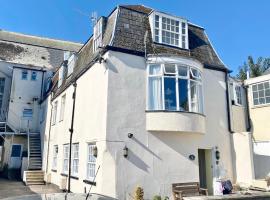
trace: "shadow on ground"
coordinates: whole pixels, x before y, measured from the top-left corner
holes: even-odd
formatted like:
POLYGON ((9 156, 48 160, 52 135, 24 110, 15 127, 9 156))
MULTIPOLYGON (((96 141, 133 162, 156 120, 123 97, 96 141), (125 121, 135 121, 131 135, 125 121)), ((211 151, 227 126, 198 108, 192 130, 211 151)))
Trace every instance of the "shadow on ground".
POLYGON ((25 195, 38 194, 60 193, 63 191, 58 188, 58 187, 52 184, 42 185, 37 185, 25 186, 23 182, 19 181, 10 180, 2 178, 0 178, 0 199, 6 198, 8 197, 12 197, 25 195))

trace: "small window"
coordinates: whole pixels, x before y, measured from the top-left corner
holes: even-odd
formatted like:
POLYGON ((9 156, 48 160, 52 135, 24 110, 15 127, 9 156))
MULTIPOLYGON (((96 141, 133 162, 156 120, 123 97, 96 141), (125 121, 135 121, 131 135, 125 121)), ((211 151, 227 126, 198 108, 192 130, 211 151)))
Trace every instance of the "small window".
POLYGON ((252 85, 252 89, 253 103, 254 106, 268 104, 270 104, 270 92, 269 81, 264 82, 255 84, 252 85))
POLYGON ((74 176, 78 176, 79 164, 79 144, 77 143, 78 144, 73 144, 72 147, 72 153, 71 164, 72 162, 71 169, 71 174, 74 176))
POLYGON ((90 181, 93 181, 95 176, 96 162, 96 157, 94 155, 94 148, 96 148, 96 145, 92 144, 88 144, 87 153, 87 174, 86 179, 90 181))
POLYGON ((66 95, 63 95, 61 98, 61 104, 60 113, 60 117, 59 121, 63 121, 64 117, 65 105, 66 99, 66 95))
POLYGON ((234 90, 235 90, 234 93, 235 91, 235 96, 234 100, 236 105, 243 105, 242 98, 242 89, 240 85, 235 85, 234 90))
POLYGON ((21 79, 23 80, 27 80, 28 78, 28 71, 27 70, 23 70, 22 72, 22 76, 21 79))
POLYGON ((67 76, 70 76, 73 72, 74 68, 77 58, 77 56, 73 54, 68 60, 68 69, 67 76))
POLYGON ((97 23, 96 23, 94 27, 93 42, 94 43, 93 48, 93 49, 95 53, 101 45, 102 47, 102 40, 103 24, 103 18, 100 18, 97 23))
POLYGON ((23 110, 23 118, 26 119, 32 119, 33 115, 33 111, 34 110, 30 109, 27 108, 23 110))
POLYGON ((56 123, 57 113, 58 101, 57 101, 53 104, 53 108, 52 113, 53 111, 52 116, 52 125, 55 125, 56 123))
POLYGON ((69 144, 65 144, 64 146, 63 144, 63 173, 66 174, 68 173, 69 157, 69 144))
POLYGON ((181 18, 177 17, 175 17, 161 13, 154 12, 153 16, 151 17, 153 20, 151 24, 152 30, 152 36, 154 41, 156 42, 165 44, 182 48, 188 49, 188 33, 187 28, 188 26, 187 21, 181 18))
POLYGON ((55 170, 57 169, 57 164, 58 150, 58 145, 54 145, 53 148, 53 156, 52 169, 55 170))
POLYGON ((32 71, 31 75, 31 79, 32 81, 36 81, 37 79, 37 72, 36 71, 32 71))

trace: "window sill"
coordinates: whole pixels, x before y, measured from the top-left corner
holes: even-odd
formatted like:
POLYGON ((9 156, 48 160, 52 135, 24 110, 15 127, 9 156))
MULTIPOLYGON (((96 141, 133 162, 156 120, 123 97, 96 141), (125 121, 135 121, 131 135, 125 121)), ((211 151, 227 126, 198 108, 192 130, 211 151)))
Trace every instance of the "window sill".
POLYGON ((57 170, 53 169, 50 170, 53 172, 57 172, 57 170))
POLYGON ((254 105, 252 105, 254 106, 250 108, 253 109, 265 107, 269 107, 270 106, 269 102, 268 104, 254 105))
POLYGON ((185 111, 181 111, 173 110, 175 111, 171 110, 145 110, 146 113, 149 113, 154 112, 152 113, 158 112, 173 113, 187 113, 200 115, 206 117, 206 115, 201 113, 193 112, 185 111))
POLYGON ((168 47, 182 50, 189 52, 191 50, 189 49, 188 49, 180 47, 167 44, 163 43, 155 42, 153 42, 154 44, 168 47))
POLYGON ((96 182, 90 181, 86 179, 82 181, 85 183, 91 185, 96 186, 96 182))
MULTIPOLYGON (((79 180, 79 178, 75 176, 72 176, 71 174, 70 178, 77 180, 79 180)), ((59 175, 66 177, 68 177, 68 174, 62 173, 59 175)))
POLYGON ((146 111, 146 130, 149 131, 168 132, 189 133, 194 133, 205 134, 206 132, 206 116, 202 114, 198 113, 187 112, 179 111, 166 111, 162 110, 160 111, 146 111))

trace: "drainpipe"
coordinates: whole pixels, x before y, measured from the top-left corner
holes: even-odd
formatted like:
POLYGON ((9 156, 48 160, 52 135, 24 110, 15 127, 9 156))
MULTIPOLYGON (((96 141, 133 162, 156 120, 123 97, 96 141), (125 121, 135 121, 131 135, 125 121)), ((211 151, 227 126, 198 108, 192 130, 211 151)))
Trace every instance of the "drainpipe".
POLYGON ((233 129, 232 131, 231 120, 231 116, 230 101, 229 90, 228 83, 229 85, 228 80, 228 72, 225 72, 225 76, 226 90, 227 107, 227 111, 228 123, 228 128, 230 133, 234 133, 233 129))
POLYGON ((53 105, 51 101, 50 100, 51 110, 50 118, 49 129, 49 133, 47 145, 47 151, 46 166, 46 175, 48 172, 48 164, 49 156, 50 142, 51 131, 52 119, 53 105))
POLYGON ((250 86, 244 86, 245 94, 246 105, 247 115, 247 131, 250 132, 251 130, 251 121, 249 108, 250 108, 249 104, 248 95, 248 87, 250 86))
POLYGON ((71 122, 71 126, 69 130, 70 134, 69 151, 69 157, 68 174, 68 191, 66 192, 70 193, 71 192, 70 190, 71 174, 71 156, 72 150, 71 152, 72 144, 72 140, 73 134, 74 128, 73 130, 74 122, 74 116, 75 110, 76 94, 77 84, 75 81, 73 84, 74 87, 74 91, 72 96, 73 100, 72 117, 71 122))

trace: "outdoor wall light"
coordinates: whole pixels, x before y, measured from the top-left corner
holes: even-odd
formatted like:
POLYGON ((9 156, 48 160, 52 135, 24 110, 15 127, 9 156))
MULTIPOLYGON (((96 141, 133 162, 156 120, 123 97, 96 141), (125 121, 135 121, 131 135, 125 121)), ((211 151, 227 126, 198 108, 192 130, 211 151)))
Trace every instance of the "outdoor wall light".
POLYGON ((215 153, 216 159, 219 160, 220 158, 220 152, 217 150, 215 153))
POLYGON ((133 136, 133 134, 132 133, 128 133, 128 138, 132 138, 133 136))
POLYGON ((125 146, 123 149, 123 155, 126 159, 128 155, 128 148, 125 146))
POLYGON ((98 151, 97 146, 94 146, 93 151, 93 156, 96 157, 97 157, 98 153, 98 151))
POLYGON ((195 160, 195 155, 191 154, 190 156, 189 154, 189 159, 193 161, 195 160))

